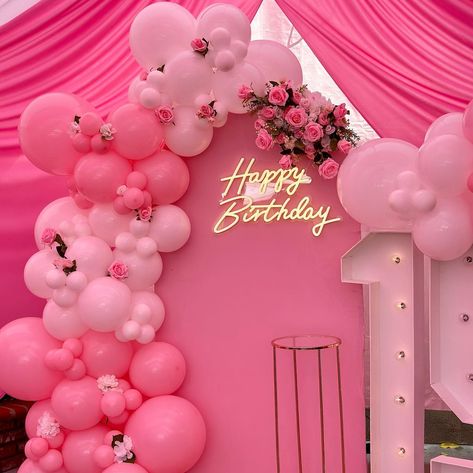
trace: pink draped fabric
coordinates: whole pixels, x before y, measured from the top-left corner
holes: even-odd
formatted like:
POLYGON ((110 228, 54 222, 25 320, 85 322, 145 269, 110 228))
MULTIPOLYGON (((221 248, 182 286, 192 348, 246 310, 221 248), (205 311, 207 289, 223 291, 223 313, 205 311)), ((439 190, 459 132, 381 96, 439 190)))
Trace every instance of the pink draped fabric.
POLYGON ((419 145, 429 124, 436 118, 444 113, 461 110, 473 97, 473 2, 460 0, 335 0, 309 1, 275 0, 342 90, 380 136, 401 138, 419 145))

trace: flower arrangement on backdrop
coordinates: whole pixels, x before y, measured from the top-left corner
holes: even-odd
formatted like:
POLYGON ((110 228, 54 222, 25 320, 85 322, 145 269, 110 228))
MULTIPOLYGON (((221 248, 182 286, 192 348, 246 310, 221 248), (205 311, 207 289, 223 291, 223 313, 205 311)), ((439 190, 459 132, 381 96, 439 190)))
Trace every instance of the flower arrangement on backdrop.
POLYGON ((318 92, 311 92, 305 84, 295 88, 290 81, 271 81, 266 84, 266 90, 264 95, 258 95, 251 85, 243 84, 239 90, 239 95, 246 110, 251 113, 256 115, 255 128, 257 133, 256 144, 261 150, 270 150, 277 144, 281 149, 281 157, 278 163, 285 169, 294 166, 300 156, 308 158, 318 166, 319 175, 326 179, 334 178, 338 174, 339 164, 332 158, 332 154, 338 150, 346 155, 359 140, 357 134, 351 129, 348 117, 350 113, 345 104, 335 105, 318 92))

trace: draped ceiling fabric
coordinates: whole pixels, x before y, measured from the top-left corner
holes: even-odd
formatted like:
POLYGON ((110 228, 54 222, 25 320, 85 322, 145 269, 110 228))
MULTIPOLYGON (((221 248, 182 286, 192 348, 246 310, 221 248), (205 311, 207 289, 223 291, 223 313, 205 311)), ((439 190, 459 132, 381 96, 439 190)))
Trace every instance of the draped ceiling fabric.
POLYGON ((444 113, 462 110, 473 97, 473 2, 461 0, 325 0, 310 1, 276 0, 278 4, 344 93, 381 137, 397 137, 421 145, 426 129, 433 120, 444 113))

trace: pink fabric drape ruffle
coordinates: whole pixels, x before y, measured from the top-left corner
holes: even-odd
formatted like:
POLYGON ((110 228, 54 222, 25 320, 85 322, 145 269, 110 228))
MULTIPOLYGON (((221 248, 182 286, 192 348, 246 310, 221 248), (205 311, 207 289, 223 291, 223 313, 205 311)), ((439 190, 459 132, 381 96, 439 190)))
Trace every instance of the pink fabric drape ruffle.
POLYGON ((338 0, 311 1, 275 0, 345 94, 380 136, 402 138, 417 145, 421 144, 425 131, 433 120, 444 113, 461 110, 473 97, 473 2, 458 0, 338 0))

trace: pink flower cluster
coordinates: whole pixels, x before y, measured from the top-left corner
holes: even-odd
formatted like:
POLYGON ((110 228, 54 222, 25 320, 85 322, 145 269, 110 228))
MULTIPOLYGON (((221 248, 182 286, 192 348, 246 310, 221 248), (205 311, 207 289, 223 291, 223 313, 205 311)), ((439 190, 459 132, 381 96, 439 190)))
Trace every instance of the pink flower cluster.
POLYGON ((202 119, 206 119, 209 123, 213 123, 217 114, 217 113, 213 106, 214 105, 214 101, 213 101, 208 104, 205 104, 201 106, 200 107, 196 114, 197 117, 202 119))
POLYGON ((194 38, 191 42, 191 46, 194 51, 204 56, 208 53, 209 42, 204 38, 194 38))
POLYGON ((304 156, 314 162, 319 168, 319 173, 323 178, 330 179, 335 177, 338 172, 338 163, 332 158, 332 154, 338 150, 346 155, 356 143, 359 137, 349 128, 348 113, 345 104, 334 105, 319 93, 309 91, 305 85, 294 89, 290 82, 271 82, 267 84, 266 95, 257 97, 252 87, 243 84, 237 93, 248 111, 256 114, 255 127, 257 134, 255 143, 259 149, 266 150, 272 149, 276 144, 280 147, 282 156, 278 163, 285 169, 292 167, 299 156, 304 156))

